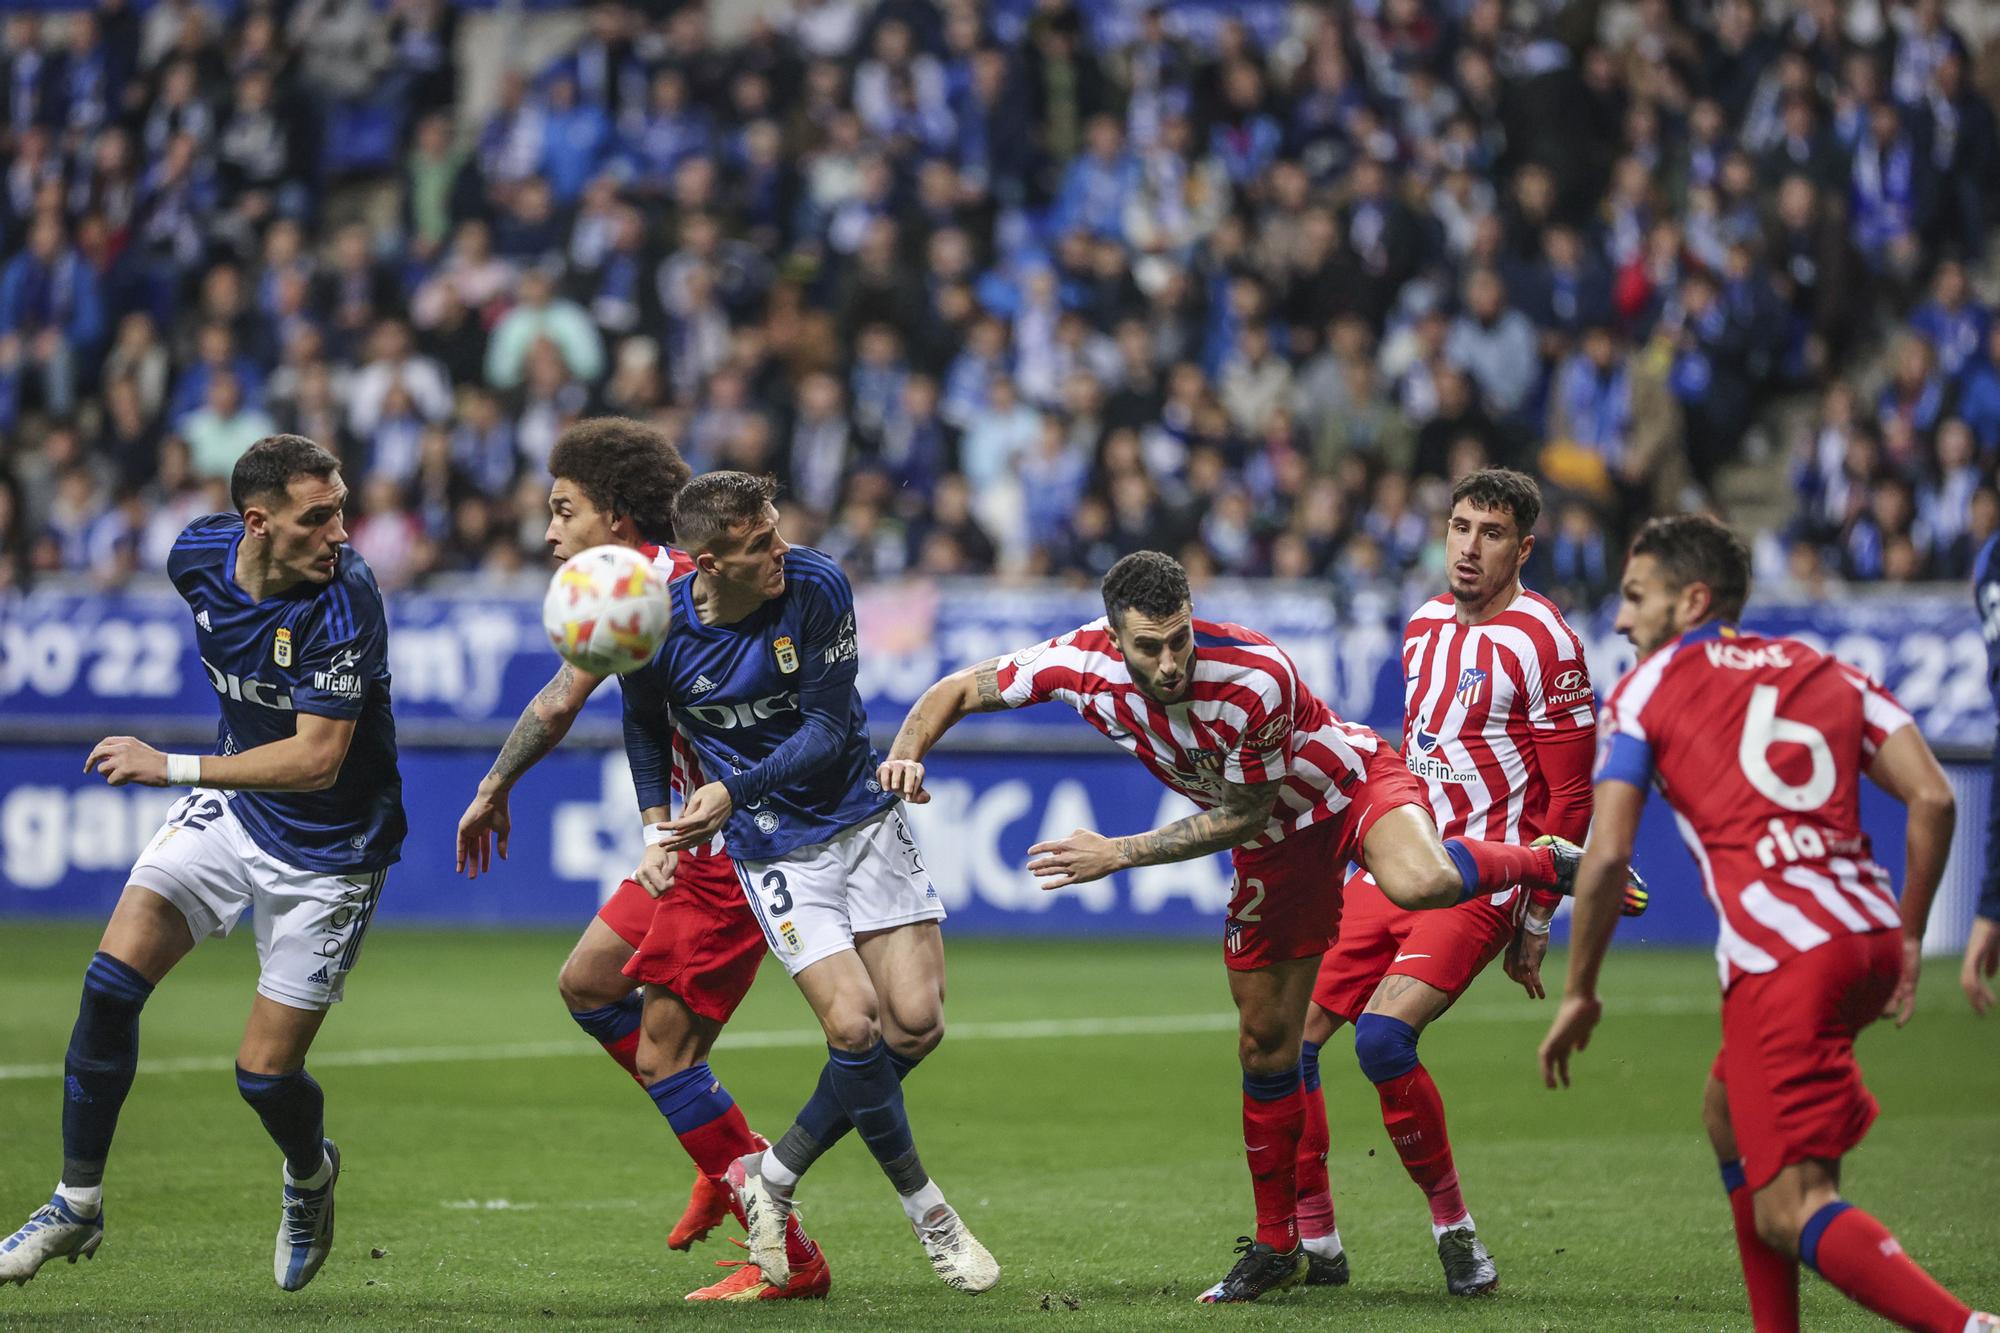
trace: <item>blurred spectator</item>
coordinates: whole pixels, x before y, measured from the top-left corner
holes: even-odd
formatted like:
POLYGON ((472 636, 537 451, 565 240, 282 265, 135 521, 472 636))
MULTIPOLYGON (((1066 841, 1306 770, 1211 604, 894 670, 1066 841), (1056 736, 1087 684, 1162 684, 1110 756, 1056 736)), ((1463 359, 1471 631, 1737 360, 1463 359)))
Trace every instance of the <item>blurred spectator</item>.
POLYGON ((487 382, 500 390, 514 388, 522 382, 524 359, 530 347, 544 339, 554 345, 570 374, 583 381, 595 381, 604 370, 604 350, 601 336, 580 304, 558 296, 555 270, 545 265, 522 274, 519 285, 519 300, 495 326, 489 344, 485 370, 487 382))
POLYGON ((191 450, 193 470, 196 476, 227 479, 238 457, 254 442, 275 432, 277 426, 269 415, 245 403, 242 386, 234 373, 226 369, 217 372, 207 380, 204 405, 181 420, 179 431, 191 450))

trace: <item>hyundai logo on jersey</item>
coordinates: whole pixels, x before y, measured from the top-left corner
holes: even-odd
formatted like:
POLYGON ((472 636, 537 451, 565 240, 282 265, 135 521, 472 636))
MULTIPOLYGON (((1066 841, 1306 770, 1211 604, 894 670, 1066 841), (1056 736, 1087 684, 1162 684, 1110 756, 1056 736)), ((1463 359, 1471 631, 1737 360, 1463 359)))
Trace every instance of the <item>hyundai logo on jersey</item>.
POLYGON ((1462 706, 1471 707, 1480 697, 1488 677, 1488 672, 1484 669, 1473 667, 1466 667, 1462 672, 1456 687, 1455 694, 1462 706))

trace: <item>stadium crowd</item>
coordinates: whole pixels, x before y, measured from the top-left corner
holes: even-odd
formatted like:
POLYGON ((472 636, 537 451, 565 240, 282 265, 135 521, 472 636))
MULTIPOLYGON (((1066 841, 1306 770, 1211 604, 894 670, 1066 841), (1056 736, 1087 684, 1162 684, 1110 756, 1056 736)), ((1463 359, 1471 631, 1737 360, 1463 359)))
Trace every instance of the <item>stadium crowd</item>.
POLYGON ((1820 394, 1815 423, 1792 447, 1794 572, 1867 580, 1963 576, 1980 538, 2000 527, 2000 334, 1975 292, 2000 173, 2000 138, 1973 51, 1940 2, 1615 0, 1542 6, 1459 0, 1210 6, 1130 0, 804 0, 723 48, 701 4, 597 4, 576 47, 546 68, 506 69, 491 113, 469 115, 455 9, 443 0, 101 1, 96 10, 9 14, 0 35, 6 168, 0 180, 0 587, 59 570, 115 581, 154 568, 189 517, 226 506, 221 481, 249 442, 279 429, 310 435, 347 461, 354 542, 391 588, 442 576, 539 577, 548 450, 567 421, 611 411, 667 424, 695 468, 772 469, 784 480, 795 535, 834 553, 859 582, 913 571, 1091 576, 1142 546, 1180 553, 1194 572, 1367 583, 1439 561, 1435 516, 1451 479, 1490 459, 1529 466, 1556 492, 1532 578, 1568 599, 1602 595, 1631 518, 1707 494, 1774 394, 1820 394), (1878 395, 1845 372, 1896 328, 1878 395))

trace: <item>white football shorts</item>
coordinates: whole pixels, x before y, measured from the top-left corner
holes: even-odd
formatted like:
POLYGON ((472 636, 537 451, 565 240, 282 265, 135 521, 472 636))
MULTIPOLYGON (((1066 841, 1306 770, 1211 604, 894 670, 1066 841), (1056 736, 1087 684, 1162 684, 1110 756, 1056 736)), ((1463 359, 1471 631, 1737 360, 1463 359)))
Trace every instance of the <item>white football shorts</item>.
POLYGON ((260 968, 258 993, 292 1008, 321 1011, 342 999, 345 977, 355 964, 387 874, 385 870, 343 876, 300 869, 273 858, 248 835, 230 808, 229 792, 197 788, 174 804, 164 824, 134 863, 128 882, 160 895, 184 914, 195 940, 228 935, 247 907, 252 909, 260 968))
POLYGON ((772 952, 794 977, 813 963, 854 946, 856 936, 921 921, 942 921, 947 915, 902 810, 892 806, 874 818, 845 830, 827 842, 796 850, 774 860, 736 862, 737 872, 772 952))

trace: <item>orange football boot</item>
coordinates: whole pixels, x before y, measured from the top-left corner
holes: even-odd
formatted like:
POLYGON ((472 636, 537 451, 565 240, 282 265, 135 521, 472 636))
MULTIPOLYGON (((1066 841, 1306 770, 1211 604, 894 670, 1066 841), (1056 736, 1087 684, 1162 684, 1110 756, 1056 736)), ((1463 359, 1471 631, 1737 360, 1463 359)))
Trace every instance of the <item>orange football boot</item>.
POLYGON ((732 1201, 730 1191, 726 1185, 708 1178, 698 1171, 684 1212, 670 1232, 667 1243, 670 1250, 688 1251, 694 1243, 704 1241, 712 1230, 732 1214, 732 1201))
MULTIPOLYGON (((795 1268, 785 1286, 777 1287, 768 1282, 757 1265, 744 1259, 716 1260, 716 1266, 733 1270, 727 1276, 708 1286, 687 1294, 684 1299, 690 1301, 735 1301, 797 1299, 805 1300, 826 1298, 831 1286, 830 1269, 822 1249, 804 1268, 795 1268)), ((743 1242, 731 1237, 731 1243, 747 1250, 743 1242)))

